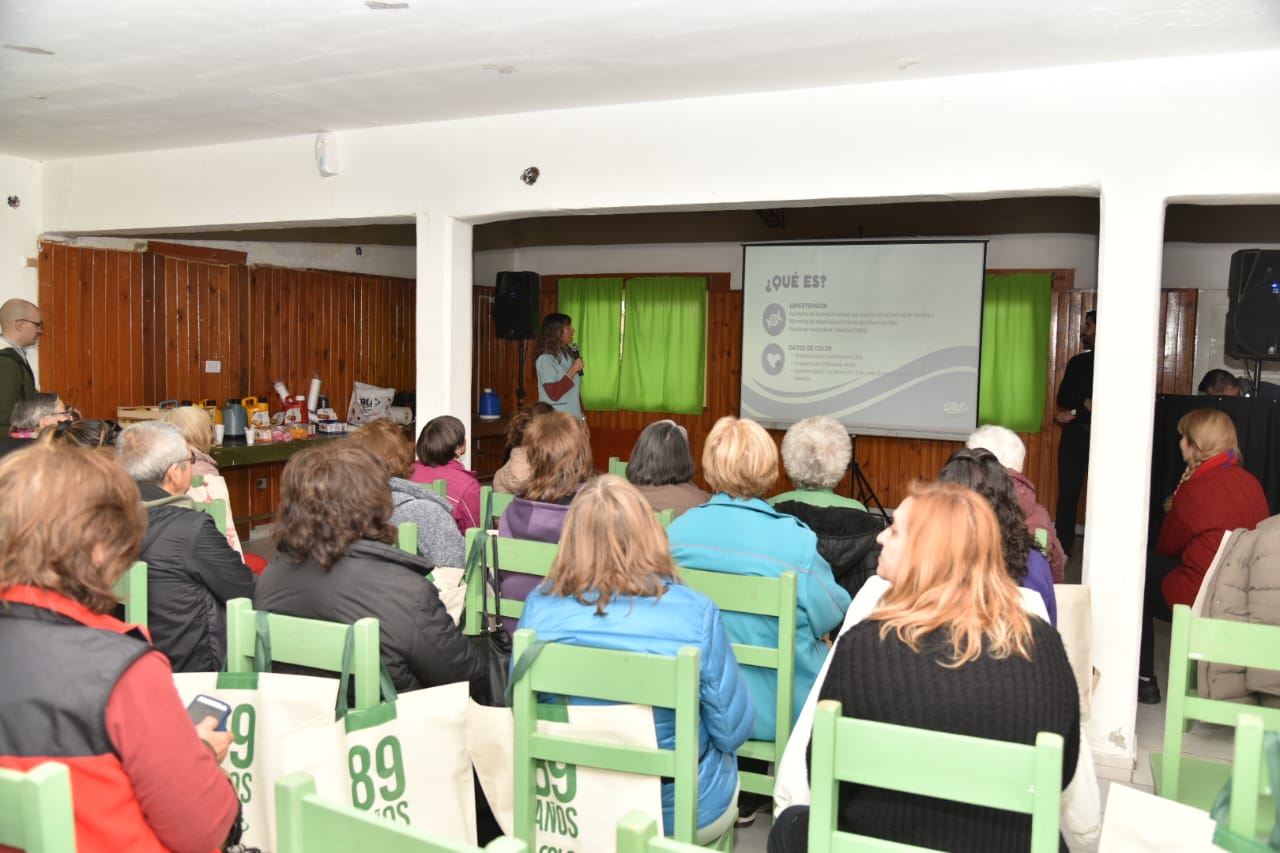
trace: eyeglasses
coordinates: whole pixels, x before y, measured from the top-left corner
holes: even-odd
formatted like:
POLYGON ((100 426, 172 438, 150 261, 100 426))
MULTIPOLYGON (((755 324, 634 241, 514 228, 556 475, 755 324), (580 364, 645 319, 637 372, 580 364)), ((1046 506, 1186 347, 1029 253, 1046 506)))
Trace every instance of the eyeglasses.
POLYGON ((43 321, 32 321, 25 318, 21 318, 15 322, 25 322, 36 326, 38 330, 43 331, 45 324, 43 321))

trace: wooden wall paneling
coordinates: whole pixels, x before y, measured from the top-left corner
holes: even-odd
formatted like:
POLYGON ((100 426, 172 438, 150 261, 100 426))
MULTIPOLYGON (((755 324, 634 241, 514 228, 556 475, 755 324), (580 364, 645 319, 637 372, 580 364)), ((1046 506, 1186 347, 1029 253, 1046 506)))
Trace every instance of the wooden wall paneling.
POLYGON ((150 253, 143 255, 143 292, 144 296, 143 325, 140 346, 143 357, 143 386, 128 404, 133 405, 153 404, 162 399, 162 386, 164 379, 164 359, 163 355, 168 298, 164 284, 164 271, 165 263, 162 257, 150 253))
POLYGON ((1199 382, 1194 373, 1194 361, 1196 345, 1196 324, 1198 305, 1198 291, 1194 289, 1172 289, 1161 291, 1162 303, 1162 320, 1160 326, 1160 360, 1157 378, 1157 394, 1193 394, 1199 382))
POLYGON ((62 395, 64 400, 78 406, 85 397, 86 388, 84 384, 85 369, 81 357, 81 347, 84 337, 82 318, 83 307, 81 297, 84 287, 82 271, 87 264, 85 258, 86 250, 75 248, 66 253, 66 273, 61 294, 62 311, 65 315, 61 322, 63 333, 56 349, 56 357, 59 363, 65 366, 65 379, 56 390, 62 395))

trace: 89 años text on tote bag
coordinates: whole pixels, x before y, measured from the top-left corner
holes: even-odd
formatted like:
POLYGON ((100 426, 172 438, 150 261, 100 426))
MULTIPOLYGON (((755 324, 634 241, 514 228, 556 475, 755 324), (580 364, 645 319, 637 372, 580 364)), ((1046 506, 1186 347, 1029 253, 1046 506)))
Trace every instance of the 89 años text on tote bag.
MULTIPOLYGON (((224 767, 241 803, 244 845, 270 852, 275 850, 274 784, 283 774, 281 744, 287 734, 333 720, 337 712, 335 694, 340 682, 331 677, 271 673, 269 638, 264 634, 265 626, 260 618, 253 673, 175 673, 174 681, 183 703, 188 705, 197 695, 204 694, 220 699, 233 707, 226 727, 234 736, 224 767)), ((346 699, 344 690, 338 700, 346 699)))
POLYGON ((462 682, 397 694, 384 667, 381 676, 383 701, 376 708, 347 710, 338 721, 310 727, 287 736, 283 744, 286 772, 306 771, 315 778, 318 796, 376 814, 389 821, 420 828, 457 841, 475 844, 475 800, 471 764, 465 745, 469 684, 462 682))

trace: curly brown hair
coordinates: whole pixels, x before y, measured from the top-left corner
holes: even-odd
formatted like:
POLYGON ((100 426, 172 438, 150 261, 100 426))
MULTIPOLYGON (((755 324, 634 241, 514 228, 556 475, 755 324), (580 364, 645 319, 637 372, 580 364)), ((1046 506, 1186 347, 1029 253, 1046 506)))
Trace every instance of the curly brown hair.
POLYGON ((291 562, 300 563, 310 557, 327 570, 344 555, 352 543, 362 538, 388 544, 395 542, 396 528, 388 523, 394 507, 385 466, 371 452, 347 440, 336 440, 300 451, 288 461, 282 475, 280 504, 275 517, 273 540, 276 549, 291 562))
POLYGON ((533 418, 523 437, 530 473, 519 496, 526 499, 547 502, 555 502, 572 495, 579 486, 595 475, 590 445, 585 430, 577 418, 565 412, 553 412, 533 418))
POLYGON ((8 497, 0 506, 0 590, 24 584, 59 593, 98 613, 109 613, 119 602, 112 587, 137 558, 148 519, 136 484, 113 459, 110 452, 71 445, 51 446, 36 445, 8 455, 0 464, 0 493, 8 497))
POLYGON ((388 419, 380 418, 362 426, 349 436, 348 440, 356 442, 382 461, 389 477, 407 478, 411 471, 414 459, 414 448, 400 427, 388 419))

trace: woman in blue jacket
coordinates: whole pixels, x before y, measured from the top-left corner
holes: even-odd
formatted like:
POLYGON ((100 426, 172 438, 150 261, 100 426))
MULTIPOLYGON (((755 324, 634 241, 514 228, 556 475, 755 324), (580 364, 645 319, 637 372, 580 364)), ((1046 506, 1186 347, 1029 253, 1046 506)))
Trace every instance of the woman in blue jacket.
MULTIPOLYGON (((528 596, 518 627, 535 629, 539 640, 602 648, 675 656, 686 645, 700 649, 700 688, 698 810, 699 840, 719 837, 732 823, 736 812, 737 768, 735 752, 748 738, 755 714, 754 703, 738 669, 718 608, 707 597, 680 584, 663 532, 647 502, 634 486, 617 476, 605 475, 586 484, 572 503, 554 563, 546 581, 528 596)), ((675 719, 671 709, 653 709, 658 745, 673 750, 675 743, 675 719)), ((673 832, 674 784, 667 781, 662 787, 665 834, 673 832)))

